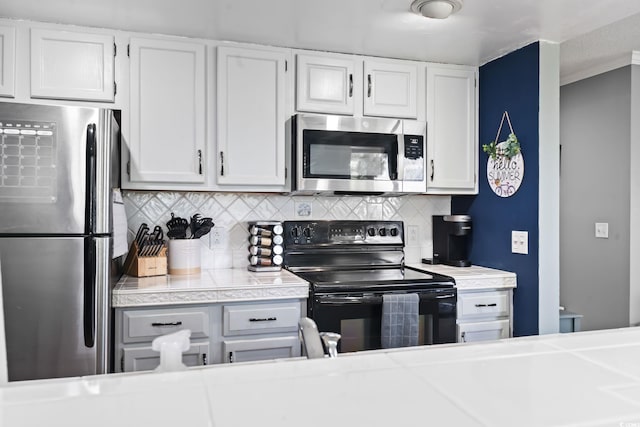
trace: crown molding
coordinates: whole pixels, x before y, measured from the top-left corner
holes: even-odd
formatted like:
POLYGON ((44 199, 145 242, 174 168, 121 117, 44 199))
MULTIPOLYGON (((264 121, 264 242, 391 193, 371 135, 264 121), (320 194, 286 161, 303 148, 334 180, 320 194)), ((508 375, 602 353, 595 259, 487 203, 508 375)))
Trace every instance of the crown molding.
POLYGON ((564 85, 588 78, 620 68, 629 65, 640 65, 640 51, 632 51, 630 54, 628 53, 621 55, 608 61, 602 62, 591 67, 582 69, 573 73, 565 75, 561 75, 560 80, 560 86, 564 85))

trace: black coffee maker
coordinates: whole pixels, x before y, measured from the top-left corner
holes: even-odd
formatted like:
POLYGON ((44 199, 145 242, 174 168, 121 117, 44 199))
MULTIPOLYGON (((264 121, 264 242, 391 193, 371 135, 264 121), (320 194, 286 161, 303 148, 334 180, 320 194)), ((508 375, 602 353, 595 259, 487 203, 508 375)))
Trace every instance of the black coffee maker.
POLYGON ((466 267, 471 265, 468 256, 472 226, 471 216, 466 215, 434 215, 432 218, 433 230, 433 260, 424 259, 423 262, 434 264, 444 264, 459 267, 466 267))

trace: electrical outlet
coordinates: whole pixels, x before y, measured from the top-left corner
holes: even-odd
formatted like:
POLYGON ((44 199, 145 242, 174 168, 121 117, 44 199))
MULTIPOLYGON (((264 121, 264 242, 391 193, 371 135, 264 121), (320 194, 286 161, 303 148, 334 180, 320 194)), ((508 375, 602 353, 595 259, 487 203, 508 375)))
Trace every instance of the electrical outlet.
POLYGON ((223 248, 227 246, 228 240, 228 232, 227 228, 214 226, 209 234, 209 247, 213 249, 214 248, 223 248))
POLYGON ((299 218, 306 218, 311 217, 313 208, 313 206, 312 202, 308 201, 302 201, 300 202, 295 202, 294 205, 295 216, 299 218))
POLYGON ((517 231, 513 230, 512 233, 511 245, 512 247, 512 253, 524 254, 528 254, 528 231, 517 231))
POLYGON ((595 223, 595 237, 598 238, 603 238, 607 239, 608 237, 608 223, 595 223))
POLYGON ((416 225, 408 225, 407 228, 407 246, 419 246, 419 237, 418 239, 419 231, 419 227, 416 225))

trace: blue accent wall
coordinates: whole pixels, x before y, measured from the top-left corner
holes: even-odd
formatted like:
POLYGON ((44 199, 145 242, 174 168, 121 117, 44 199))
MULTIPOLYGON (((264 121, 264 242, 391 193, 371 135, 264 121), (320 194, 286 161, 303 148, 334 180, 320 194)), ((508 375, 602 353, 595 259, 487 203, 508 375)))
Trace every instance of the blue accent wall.
MULTIPOLYGON (((536 42, 482 66, 479 71, 479 194, 475 196, 452 196, 452 214, 470 214, 473 222, 473 231, 470 250, 472 264, 516 272, 518 286, 514 293, 514 336, 533 335, 538 333, 538 309, 539 305, 538 258, 539 136, 539 43, 536 42), (504 111, 508 111, 515 133, 521 146, 524 162, 524 177, 519 189, 512 197, 504 198, 497 196, 488 185, 486 167, 488 155, 482 151, 482 144, 487 144, 495 138, 504 111), (511 230, 528 231, 528 255, 511 253, 511 230)), ((509 132, 506 120, 498 141, 504 140, 509 132)))

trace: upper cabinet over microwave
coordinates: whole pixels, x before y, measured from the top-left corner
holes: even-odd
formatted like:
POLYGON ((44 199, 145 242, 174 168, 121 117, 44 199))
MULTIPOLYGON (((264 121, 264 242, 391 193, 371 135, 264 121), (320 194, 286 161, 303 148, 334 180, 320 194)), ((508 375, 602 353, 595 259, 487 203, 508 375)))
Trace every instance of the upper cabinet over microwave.
POLYGON ((424 79, 419 77, 425 67, 419 67, 416 62, 376 58, 365 58, 348 55, 317 55, 299 53, 296 59, 296 110, 300 112, 313 112, 346 115, 388 117, 419 119, 419 94, 425 91, 418 86, 424 79))

